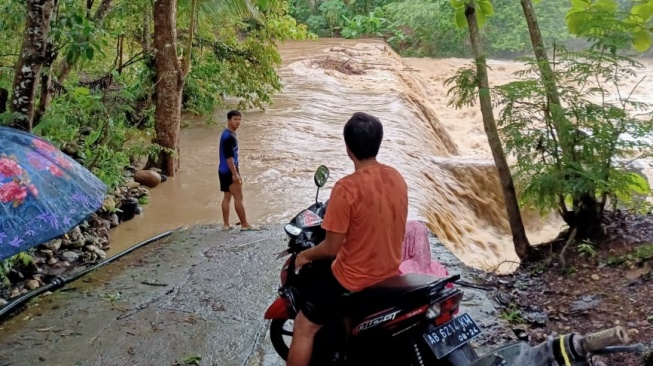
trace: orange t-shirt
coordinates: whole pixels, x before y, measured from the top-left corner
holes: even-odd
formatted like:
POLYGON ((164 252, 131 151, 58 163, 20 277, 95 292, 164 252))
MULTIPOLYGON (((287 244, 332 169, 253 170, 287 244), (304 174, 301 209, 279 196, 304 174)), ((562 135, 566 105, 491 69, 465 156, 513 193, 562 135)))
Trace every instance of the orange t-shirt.
POLYGON ((343 178, 336 183, 332 191, 327 210, 322 226, 325 230, 345 234, 345 240, 332 265, 333 274, 343 287, 351 291, 358 291, 397 274, 402 255, 402 244, 405 232, 408 208, 407 186, 402 176, 396 169, 382 164, 377 164, 363 168, 343 178))

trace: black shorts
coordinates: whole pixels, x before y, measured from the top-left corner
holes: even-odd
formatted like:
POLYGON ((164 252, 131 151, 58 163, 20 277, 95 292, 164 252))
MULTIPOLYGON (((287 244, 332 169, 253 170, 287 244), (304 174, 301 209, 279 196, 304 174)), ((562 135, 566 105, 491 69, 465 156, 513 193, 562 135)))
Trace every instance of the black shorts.
POLYGON ((301 286, 300 288, 301 300, 300 310, 308 320, 316 324, 322 325, 335 320, 342 316, 344 297, 343 295, 350 292, 340 284, 333 274, 330 260, 325 260, 321 261, 316 261, 301 270, 301 286))
MULTIPOLYGON (((220 173, 219 171, 220 190, 223 192, 230 192, 229 188, 233 182, 233 176, 231 172, 227 173, 220 173)), ((238 166, 237 169, 238 173, 239 171, 238 166)))

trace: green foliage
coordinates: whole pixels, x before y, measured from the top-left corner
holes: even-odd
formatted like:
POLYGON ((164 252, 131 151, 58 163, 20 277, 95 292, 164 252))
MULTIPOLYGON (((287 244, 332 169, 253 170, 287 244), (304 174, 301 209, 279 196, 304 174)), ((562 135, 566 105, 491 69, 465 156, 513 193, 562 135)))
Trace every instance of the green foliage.
POLYGON ((351 18, 344 17, 345 23, 341 34, 343 38, 354 38, 366 36, 371 36, 382 37, 387 32, 390 25, 388 19, 375 16, 374 12, 370 12, 368 16, 362 15, 356 15, 350 19, 351 18))
POLYGON ((390 20, 395 28, 401 31, 403 36, 389 41, 395 50, 405 55, 423 56, 442 55, 466 55, 469 49, 464 43, 467 38, 466 30, 453 27, 454 10, 449 3, 426 0, 408 0, 408 1, 392 3, 385 6, 380 16, 384 17, 390 20))
POLYGON ((8 286, 10 282, 7 276, 14 267, 18 266, 27 267, 33 260, 33 258, 28 250, 17 254, 4 260, 0 260, 0 289, 3 285, 8 286))
POLYGON ((653 25, 653 1, 635 1, 622 5, 614 0, 571 0, 572 6, 566 17, 569 31, 573 34, 589 38, 611 48, 613 52, 618 48, 623 48, 624 42, 626 42, 639 52, 643 52, 651 48, 653 25), (629 10, 627 5, 631 5, 629 10))
POLYGON ((519 309, 518 305, 514 303, 510 303, 509 306, 502 310, 501 315, 500 313, 500 318, 506 321, 511 324, 521 324, 525 322, 521 314, 521 310, 519 309))
POLYGON ((87 16, 87 11, 74 0, 59 0, 57 15, 51 24, 49 37, 53 43, 63 50, 59 51, 64 55, 66 60, 71 63, 75 63, 79 61, 83 63, 92 61, 96 55, 101 56, 105 56, 103 48, 108 46, 108 40, 104 37, 105 33, 103 28, 98 26, 92 19, 87 16))
POLYGON ((488 0, 449 0, 454 9, 454 22, 458 28, 467 28, 467 22, 465 12, 466 6, 471 3, 475 8, 475 14, 477 19, 478 27, 482 29, 487 21, 487 17, 494 15, 494 9, 491 2, 488 0))
POLYGON ((240 99, 238 108, 263 107, 271 101, 272 94, 282 88, 276 69, 281 64, 281 58, 274 41, 310 39, 314 37, 304 25, 298 25, 295 20, 286 13, 288 5, 284 3, 282 7, 264 12, 262 22, 254 27, 246 22, 234 21, 231 27, 220 28, 220 34, 214 35, 209 33, 201 34, 193 53, 192 67, 184 86, 184 108, 197 114, 210 115, 215 108, 223 105, 226 95, 240 99))
MULTIPOLYGON (((374 36, 383 38, 400 54, 408 56, 468 56, 469 51, 464 10, 465 1, 406 0, 392 1, 385 0, 353 1, 333 0, 312 2, 307 0, 292 0, 290 14, 300 22, 308 25, 310 30, 320 36, 354 38, 374 36), (463 28, 455 27, 456 23, 463 28)), ((478 22, 483 26, 483 42, 489 55, 509 56, 531 51, 530 37, 519 1, 505 0, 482 0, 476 2, 478 22)), ((543 36, 550 47, 554 41, 560 44, 570 43, 571 37, 565 28, 565 15, 571 7, 568 0, 553 0, 536 3, 535 7, 543 36)))
POLYGON ((588 241, 584 241, 580 243, 579 243, 577 247, 578 252, 582 255, 586 255, 590 257, 592 257, 596 256, 597 252, 594 245, 590 242, 588 241))
POLYGON ((529 61, 530 69, 519 74, 522 79, 496 88, 496 103, 503 106, 499 118, 500 129, 506 149, 516 157, 515 177, 521 190, 521 201, 530 207, 542 209, 556 209, 563 213, 568 211, 577 212, 588 198, 600 203, 602 210, 608 196, 616 195, 627 201, 636 193, 647 192, 651 189, 642 179, 626 170, 626 160, 650 154, 650 144, 645 140, 653 130, 652 121, 640 121, 631 116, 631 111, 649 108, 646 104, 629 100, 629 94, 618 94, 616 103, 608 100, 608 86, 618 90, 619 82, 624 76, 633 73, 632 68, 642 67, 632 59, 591 50, 578 53, 559 52, 558 68, 555 72, 563 105, 564 120, 551 121, 544 89, 535 61, 529 61), (562 154, 560 143, 562 139, 571 143, 571 154, 562 154))
MULTIPOLYGON (((145 131, 140 131, 127 122, 127 113, 134 111, 127 102, 137 97, 131 93, 138 90, 134 88, 125 88, 118 92, 95 92, 83 87, 71 87, 77 82, 72 78, 67 85, 71 85, 68 93, 54 99, 38 126, 32 132, 49 140, 56 146, 74 157, 112 188, 123 183, 123 170, 134 156, 152 154, 158 152, 158 145, 146 145, 146 137, 150 134, 151 116, 145 131)), ((121 83, 121 79, 117 77, 116 82, 121 83)))
POLYGON ((636 248, 632 252, 625 255, 617 256, 613 256, 606 259, 606 264, 612 266, 618 266, 623 264, 627 262, 640 262, 649 260, 653 258, 653 244, 646 244, 636 248))

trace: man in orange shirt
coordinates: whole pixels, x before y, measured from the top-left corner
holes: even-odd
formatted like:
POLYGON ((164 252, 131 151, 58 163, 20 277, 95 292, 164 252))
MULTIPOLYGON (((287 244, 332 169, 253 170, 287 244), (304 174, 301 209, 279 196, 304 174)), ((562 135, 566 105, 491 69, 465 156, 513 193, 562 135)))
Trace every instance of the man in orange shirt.
POLYGON ((358 111, 345 123, 344 138, 349 158, 354 162, 355 172, 339 180, 333 188, 322 227, 326 230, 326 238, 322 243, 299 254, 296 259, 296 267, 299 268, 314 261, 319 261, 306 268, 311 282, 302 294, 304 298, 303 305, 294 322, 293 338, 288 358, 288 366, 305 366, 309 364, 315 335, 322 325, 340 316, 340 303, 343 293, 356 292, 397 274, 402 257, 402 243, 405 232, 408 207, 407 186, 402 176, 395 168, 379 163, 376 159, 383 136, 383 127, 378 118, 358 111), (335 257, 335 261, 329 265, 330 260, 335 257))

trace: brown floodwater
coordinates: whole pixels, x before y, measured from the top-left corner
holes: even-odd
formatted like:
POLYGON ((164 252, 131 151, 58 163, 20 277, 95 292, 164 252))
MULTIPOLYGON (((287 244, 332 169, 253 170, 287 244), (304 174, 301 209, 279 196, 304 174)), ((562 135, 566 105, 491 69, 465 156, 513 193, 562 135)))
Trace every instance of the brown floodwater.
MULTIPOLYGON (((513 248, 502 196, 478 113, 471 110, 456 111, 446 105, 446 91, 441 82, 466 60, 450 62, 451 69, 431 59, 402 59, 382 42, 373 40, 322 39, 318 41, 284 43, 279 47, 284 61, 279 71, 284 87, 266 111, 245 111, 238 134, 248 220, 259 225, 283 223, 315 200, 315 188, 312 178, 313 171, 322 163, 331 169, 331 177, 321 195, 324 200, 336 180, 353 171, 353 166, 347 157, 342 136, 342 126, 355 111, 367 112, 381 118, 385 132, 379 160, 395 167, 404 174, 409 187, 410 219, 423 219, 445 245, 468 265, 505 272, 511 270, 518 261, 513 248)), ((217 178, 218 140, 226 121, 226 110, 218 110, 213 116, 214 124, 191 118, 186 119, 181 140, 181 167, 178 175, 151 191, 151 202, 145 206, 143 214, 113 230, 111 234, 112 254, 166 230, 187 225, 221 223, 219 182, 217 178)), ((528 235, 533 244, 555 237, 563 223, 554 217, 544 218, 532 213, 525 213, 528 235)), ((500 67, 513 67, 514 63, 498 62, 500 67)), ((237 220, 232 208, 232 223, 237 220)))

